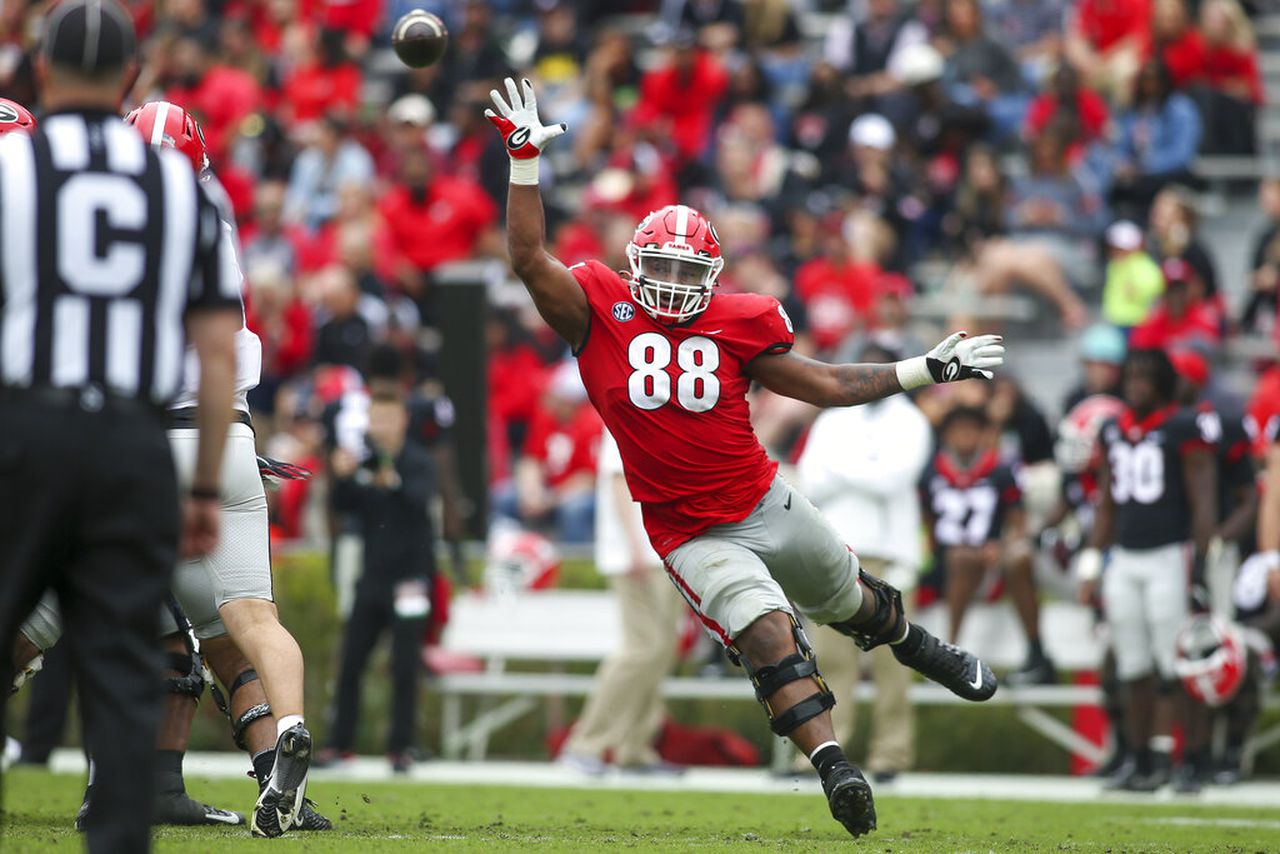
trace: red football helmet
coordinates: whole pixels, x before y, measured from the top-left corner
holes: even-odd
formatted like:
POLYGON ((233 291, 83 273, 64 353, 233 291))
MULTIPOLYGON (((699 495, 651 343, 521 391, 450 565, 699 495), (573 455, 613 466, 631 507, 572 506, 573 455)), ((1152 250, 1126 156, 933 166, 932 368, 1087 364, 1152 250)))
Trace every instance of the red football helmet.
POLYGON ((13 131, 22 131, 29 132, 34 130, 36 126, 36 120, 29 110, 17 102, 4 98, 0 98, 0 135, 13 131))
POLYGON ((147 142, 154 146, 167 146, 175 148, 189 158, 198 175, 204 176, 209 166, 206 143, 200 125, 184 108, 166 101, 152 101, 137 107, 125 117, 125 122, 137 128, 147 142))
POLYGON ((561 565, 561 557, 555 545, 543 535, 513 527, 497 527, 491 534, 484 576, 484 588, 489 595, 509 596, 532 590, 548 589, 556 585, 561 565))
POLYGON ((632 274, 631 286, 634 296, 644 310, 660 323, 675 324, 689 320, 706 309, 724 263, 718 236, 709 220, 697 211, 685 205, 669 205, 649 214, 639 225, 626 251, 632 274))
POLYGON ((1059 437, 1055 445, 1055 458, 1064 472, 1070 474, 1078 474, 1095 469, 1099 462, 1098 434, 1103 423, 1110 418, 1117 417, 1125 408, 1122 401, 1109 395, 1096 394, 1082 400, 1068 412, 1059 425, 1059 437))
POLYGON ((1191 618, 1178 635, 1175 654, 1174 670, 1191 697, 1212 707, 1219 707, 1231 700, 1238 691, 1245 677, 1247 662, 1247 651, 1243 634, 1238 626, 1219 617, 1202 615, 1191 618))
POLYGON ((1254 453, 1259 457, 1264 456, 1268 447, 1273 443, 1280 442, 1280 367, 1275 367, 1264 373, 1257 383, 1253 396, 1249 402, 1245 421, 1245 425, 1250 437, 1254 453))

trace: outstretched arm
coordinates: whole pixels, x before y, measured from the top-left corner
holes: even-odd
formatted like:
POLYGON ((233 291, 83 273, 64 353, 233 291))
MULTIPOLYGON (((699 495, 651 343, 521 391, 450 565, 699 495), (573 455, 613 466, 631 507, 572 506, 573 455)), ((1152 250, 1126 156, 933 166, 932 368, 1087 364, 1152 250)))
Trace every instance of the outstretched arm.
POLYGON ((973 378, 992 379, 991 369, 1003 364, 1004 347, 1000 336, 984 335, 969 339, 966 332, 956 332, 926 354, 890 364, 829 364, 791 353, 759 355, 745 366, 748 375, 776 393, 823 407, 856 405, 873 401, 904 391, 931 384, 973 378))
POLYGON ((522 81, 523 95, 513 79, 506 78, 507 99, 492 89, 490 94, 497 112, 487 109, 485 115, 501 133, 511 161, 507 209, 508 247, 513 270, 525 285, 542 317, 575 351, 585 342, 590 309, 585 294, 574 277, 563 264, 546 250, 544 212, 538 184, 539 157, 544 144, 565 131, 565 124, 543 126, 538 116, 534 91, 529 80, 522 81))

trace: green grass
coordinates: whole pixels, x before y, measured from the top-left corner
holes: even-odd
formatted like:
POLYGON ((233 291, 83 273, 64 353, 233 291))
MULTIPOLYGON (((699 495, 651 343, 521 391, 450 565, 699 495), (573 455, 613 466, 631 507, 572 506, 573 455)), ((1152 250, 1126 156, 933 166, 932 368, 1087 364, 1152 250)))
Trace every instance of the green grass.
MULTIPOLYGON (((402 852, 422 850, 485 851, 597 851, 608 848, 667 851, 823 851, 855 844, 829 816, 820 795, 752 795, 571 790, 394 784, 323 783, 314 792, 322 810, 335 820, 337 830, 324 834, 292 834, 274 843, 251 839, 245 829, 159 829, 156 834, 158 852, 262 852, 268 847, 307 852, 402 852)), ((925 800, 887 797, 879 800, 880 829, 857 847, 875 852, 972 852, 1075 851, 1100 852, 1274 852, 1280 845, 1275 811, 1182 805, 1013 803, 999 801, 925 800)), ((6 777, 6 818, 3 849, 18 852, 78 851, 82 841, 69 824, 80 797, 80 778, 21 768, 6 777)), ((192 794, 223 806, 243 806, 252 789, 249 782, 190 780, 192 794)))

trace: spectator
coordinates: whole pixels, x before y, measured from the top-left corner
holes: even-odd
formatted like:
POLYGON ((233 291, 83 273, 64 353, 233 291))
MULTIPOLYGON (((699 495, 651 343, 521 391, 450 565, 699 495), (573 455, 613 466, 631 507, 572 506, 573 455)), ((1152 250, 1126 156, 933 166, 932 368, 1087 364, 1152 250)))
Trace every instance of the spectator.
POLYGON ((378 205, 384 227, 389 231, 391 245, 402 270, 401 281, 408 281, 423 273, 429 273, 443 263, 469 258, 490 246, 494 240, 491 231, 497 216, 495 206, 478 186, 467 180, 435 173, 426 149, 421 147, 405 154, 401 164, 398 181, 383 197, 378 205))
POLYGON ((1195 202, 1189 191, 1179 185, 1163 188, 1156 196, 1151 207, 1147 242, 1150 255, 1159 262, 1180 258, 1190 267, 1196 292, 1199 297, 1207 299, 1221 312, 1223 307, 1216 269, 1211 255, 1198 234, 1199 217, 1195 202))
POLYGON ((1129 105, 1133 92, 1133 81, 1150 51, 1150 0, 1077 0, 1067 12, 1065 57, 1083 77, 1091 89, 1101 92, 1113 103, 1122 106, 1129 105))
POLYGON ((557 763, 595 776, 604 773, 608 756, 618 768, 646 771, 675 769, 663 762, 653 747, 665 716, 661 685, 676 663, 679 634, 687 610, 646 536, 639 505, 633 501, 623 473, 621 458, 614 439, 605 431, 602 436, 595 498, 596 512, 595 560, 598 571, 606 577, 618 605, 622 635, 619 649, 599 666, 595 686, 560 753, 557 763))
POLYGON ((988 22, 988 31, 1012 53, 1020 65, 1024 79, 1037 84, 1048 78, 1050 71, 1056 63, 1059 68, 1066 67, 1059 62, 1062 48, 1063 16, 1062 4, 1057 0, 987 0, 983 5, 984 17, 988 22))
MULTIPOLYGON (((865 406, 824 410, 814 422, 798 463, 798 474, 805 493, 856 552, 861 567, 901 589, 908 612, 922 562, 919 503, 910 488, 919 481, 933 444, 928 421, 908 396, 894 396, 865 406), (891 446, 895 451, 887 455, 881 450, 891 446)), ((876 697, 873 708, 873 733, 865 766, 880 783, 912 768, 915 755, 914 712, 906 693, 911 679, 895 661, 889 649, 883 647, 870 654, 876 697)), ((860 680, 859 650, 834 633, 820 630, 811 635, 816 654, 822 658, 824 677, 839 700, 832 715, 836 738, 846 744, 853 736, 857 705, 851 696, 860 680)), ((869 340, 856 355, 861 362, 894 362, 902 356, 892 342, 877 336, 869 340)))
POLYGON ((911 261, 911 242, 916 224, 924 210, 924 204, 916 197, 911 176, 900 160, 894 156, 896 133, 886 118, 874 113, 867 113, 857 118, 850 126, 848 153, 840 182, 854 192, 859 208, 880 218, 892 229, 895 239, 895 252, 887 266, 896 270, 905 270, 911 261))
POLYGON ((1207 52, 1204 41, 1191 19, 1185 0, 1153 0, 1152 33, 1156 54, 1168 70, 1172 87, 1181 90, 1187 89, 1202 80, 1207 52))
POLYGON ((259 265, 275 267, 284 275, 291 276, 298 272, 300 249, 306 238, 296 226, 286 226, 284 219, 286 188, 281 182, 263 182, 256 188, 254 196, 254 216, 252 222, 241 230, 245 265, 247 269, 259 265))
POLYGON ((1145 321, 1134 328, 1130 337, 1130 345, 1134 348, 1168 350, 1195 346, 1215 352, 1223 334, 1222 317, 1211 302, 1202 297, 1193 269, 1181 259, 1170 259, 1160 267, 1166 283, 1161 300, 1145 321))
POLYGON ((1062 135, 1067 142, 1067 160, 1073 165, 1079 163, 1089 145, 1101 140, 1110 117, 1105 101, 1095 92, 1081 85, 1080 75, 1071 65, 1063 63, 1050 78, 1048 87, 1032 101, 1028 108, 1024 133, 1026 139, 1034 139, 1051 129, 1062 135))
POLYGON ((575 362, 565 361, 554 370, 541 404, 532 421, 524 445, 524 454, 516 463, 513 489, 498 498, 498 512, 533 525, 549 524, 557 529, 559 542, 584 543, 592 539, 595 508, 595 484, 598 453, 602 428, 598 414, 588 401, 575 362))
POLYGON ((1199 101, 1205 116, 1206 138, 1201 150, 1210 154, 1251 155, 1256 151, 1256 110, 1265 100, 1256 47, 1252 26, 1237 0, 1207 0, 1200 6, 1200 23, 1207 50, 1203 72, 1209 95, 1199 101))
POLYGON ((901 76, 892 73, 902 60, 902 52, 911 46, 924 44, 929 36, 928 29, 896 0, 869 0, 864 5, 850 0, 848 14, 837 17, 828 31, 824 46, 824 58, 835 70, 848 74, 846 93, 856 99, 876 99, 899 90, 904 86, 901 76))
POLYGON ((712 121, 717 105, 727 92, 729 76, 712 53, 698 47, 692 33, 682 29, 676 33, 664 50, 664 62, 642 77, 640 95, 632 121, 641 126, 650 126, 661 136, 669 140, 677 157, 677 168, 683 169, 704 154, 712 139, 712 121))
POLYGON ((314 232, 336 215, 339 204, 338 192, 345 184, 369 185, 374 176, 374 164, 368 152, 357 142, 349 137, 348 124, 336 114, 329 114, 309 128, 310 139, 296 158, 291 171, 285 205, 286 221, 300 224, 314 232))
POLYGON ((1087 328, 1079 340, 1080 366, 1080 382, 1067 394, 1060 411, 1067 413, 1083 400, 1094 395, 1120 396, 1120 380, 1121 368, 1127 349, 1127 343, 1124 334, 1115 327, 1102 323, 1097 323, 1087 328))
POLYGON ((279 385, 303 371, 311 362, 314 331, 311 313, 298 297, 291 278, 270 260, 260 260, 247 265, 248 295, 246 302, 246 326, 258 335, 262 343, 262 372, 258 388, 248 392, 252 410, 272 413, 279 385))
POLYGON ((818 352, 828 352, 852 331, 872 325, 870 314, 874 299, 874 285, 880 270, 873 261, 855 256, 850 241, 855 219, 837 214, 827 216, 823 255, 799 267, 795 274, 795 290, 810 320, 810 331, 818 352))
POLYGON ((407 773, 411 766, 420 671, 420 648, 429 610, 429 593, 435 569, 434 540, 428 509, 435 493, 435 473, 427 451, 405 440, 409 417, 403 399, 393 393, 380 393, 369 402, 365 459, 341 447, 334 451, 331 464, 335 508, 356 517, 364 543, 363 568, 356 586, 355 602, 346 623, 328 747, 314 764, 319 768, 351 755, 355 744, 360 689, 370 654, 384 631, 391 633, 392 687, 392 716, 386 751, 394 772, 407 773))
POLYGON ((1191 181, 1191 164, 1198 151, 1202 132, 1202 123, 1195 105, 1186 95, 1172 90, 1168 70, 1162 63, 1152 61, 1143 65, 1136 79, 1133 107, 1117 116, 1117 138, 1109 153, 1109 161, 1105 167, 1112 177, 1108 183, 1104 173, 1100 186, 1109 186, 1112 204, 1125 206, 1128 213, 1144 216, 1157 192, 1166 185, 1191 181))
POLYGON ((172 76, 163 98, 195 113, 202 127, 211 161, 218 167, 240 129, 242 122, 261 107, 262 95, 257 81, 246 72, 220 63, 210 50, 213 40, 181 35, 173 45, 171 55, 172 76))
POLYGON ((1280 178, 1269 178, 1262 181, 1259 188, 1259 207, 1267 219, 1264 230, 1255 240, 1252 256, 1249 294, 1240 324, 1244 331, 1266 335, 1271 334, 1280 334, 1280 325, 1277 321, 1277 287, 1280 283, 1280 178))
POLYGON ((1102 299, 1102 316, 1106 322, 1126 332, 1146 319, 1155 301, 1164 290, 1165 282, 1159 266, 1143 249, 1143 235, 1141 229, 1131 221, 1123 220, 1112 224, 1105 233, 1109 259, 1106 266, 1102 299))
POLYGON ((305 38, 301 43, 305 47, 298 62, 285 79, 282 88, 282 113, 290 124, 313 121, 330 114, 338 115, 348 119, 353 118, 359 102, 361 75, 359 67, 348 59, 344 43, 344 32, 331 29, 320 29, 318 42, 305 38))
POLYGON ((1023 684, 1050 683, 1055 679, 1053 662, 1044 654, 1039 638, 1039 608, 1032 570, 1032 553, 1026 535, 1022 494, 1010 467, 1000 462, 997 450, 983 447, 985 435, 992 426, 984 410, 958 405, 944 416, 938 432, 940 447, 919 481, 920 497, 936 560, 943 572, 951 641, 956 643, 971 601, 989 575, 1001 569, 1028 643, 1027 661, 1012 677, 1023 684))
POLYGON ((1024 491, 1033 486, 1029 481, 1039 465, 1053 462, 1053 439, 1050 426, 1042 411, 1025 393, 1016 379, 1008 373, 1002 373, 989 387, 990 392, 985 408, 993 438, 990 444, 997 448, 1003 461, 1017 468, 1020 484, 1024 491))
POLYGON ((1025 82, 1018 64, 1007 48, 984 31, 982 13, 978 0, 948 0, 946 7, 946 26, 944 35, 937 40, 947 57, 946 74, 953 96, 962 103, 980 105, 991 118, 999 135, 1011 135, 1022 123, 1028 101, 1025 92, 1025 82))
POLYGON ((352 271, 342 265, 334 263, 318 273, 316 286, 325 318, 317 331, 313 362, 317 365, 345 365, 363 373, 369 353, 374 343, 374 332, 371 323, 360 310, 362 295, 352 271))
POLYGON ((467 0, 462 5, 461 22, 459 26, 450 26, 450 48, 437 66, 439 72, 425 71, 435 83, 430 91, 414 90, 432 97, 433 102, 445 112, 450 110, 456 97, 472 82, 494 80, 501 77, 508 71, 510 64, 499 41, 500 28, 494 20, 489 3, 484 0, 467 0))

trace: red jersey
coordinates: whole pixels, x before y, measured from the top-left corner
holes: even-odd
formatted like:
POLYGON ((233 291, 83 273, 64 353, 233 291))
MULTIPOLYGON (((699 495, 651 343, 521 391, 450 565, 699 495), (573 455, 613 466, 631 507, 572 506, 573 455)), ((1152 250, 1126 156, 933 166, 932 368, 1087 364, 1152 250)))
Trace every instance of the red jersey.
POLYGON ((1253 396, 1249 402, 1245 422, 1255 456, 1261 460, 1265 457, 1271 445, 1280 442, 1280 367, 1269 369, 1257 382, 1253 396))
POLYGON ((788 352, 795 340, 790 321, 776 299, 758 294, 717 294, 703 313, 680 327, 658 324, 634 301, 630 287, 618 274, 596 260, 570 268, 586 294, 590 308, 588 331, 578 355, 579 369, 590 398, 619 447, 630 492, 642 506, 646 530, 657 553, 663 557, 683 543, 715 525, 740 521, 754 509, 774 479, 778 464, 769 458, 753 432, 746 394, 751 381, 743 368, 759 354, 788 352))
POLYGON ((542 463, 547 486, 555 489, 576 475, 583 473, 593 475, 597 469, 601 436, 601 419, 591 406, 584 403, 567 423, 560 423, 548 409, 541 409, 536 413, 530 425, 524 448, 526 454, 542 463))

